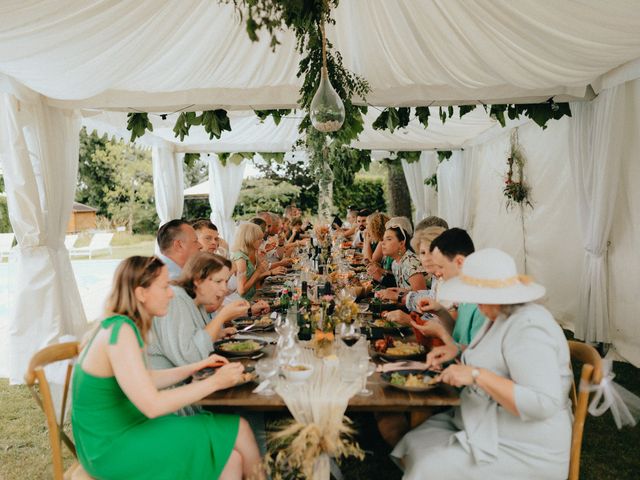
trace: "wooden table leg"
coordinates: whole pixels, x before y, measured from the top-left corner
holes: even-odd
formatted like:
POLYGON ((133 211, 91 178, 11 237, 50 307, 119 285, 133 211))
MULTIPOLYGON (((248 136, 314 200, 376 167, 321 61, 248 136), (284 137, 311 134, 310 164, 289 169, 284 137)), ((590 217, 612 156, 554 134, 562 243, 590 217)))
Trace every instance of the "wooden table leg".
POLYGON ((415 428, 426 420, 433 415, 433 409, 429 408, 430 407, 426 407, 419 411, 410 411, 410 425, 411 429, 415 428))

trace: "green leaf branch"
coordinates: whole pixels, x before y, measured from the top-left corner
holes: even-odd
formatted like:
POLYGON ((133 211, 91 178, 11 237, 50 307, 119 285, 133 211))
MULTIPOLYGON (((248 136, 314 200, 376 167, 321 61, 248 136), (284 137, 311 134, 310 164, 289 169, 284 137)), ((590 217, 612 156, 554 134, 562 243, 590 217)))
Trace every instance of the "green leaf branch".
POLYGON ((130 141, 133 142, 144 135, 146 130, 153 132, 153 126, 149 120, 147 113, 141 112, 136 112, 134 113, 127 113, 127 128, 131 133, 130 141))

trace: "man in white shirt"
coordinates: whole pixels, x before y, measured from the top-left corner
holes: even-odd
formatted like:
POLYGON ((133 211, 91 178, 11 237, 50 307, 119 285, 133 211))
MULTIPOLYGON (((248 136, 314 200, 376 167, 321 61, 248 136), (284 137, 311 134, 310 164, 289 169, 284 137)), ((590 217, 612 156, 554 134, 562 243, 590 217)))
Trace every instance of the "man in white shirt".
POLYGON ((179 219, 174 219, 161 226, 157 234, 157 241, 160 251, 159 258, 167 265, 170 279, 172 280, 176 279, 181 275, 182 269, 190 257, 202 249, 195 231, 191 225, 187 221, 179 219))

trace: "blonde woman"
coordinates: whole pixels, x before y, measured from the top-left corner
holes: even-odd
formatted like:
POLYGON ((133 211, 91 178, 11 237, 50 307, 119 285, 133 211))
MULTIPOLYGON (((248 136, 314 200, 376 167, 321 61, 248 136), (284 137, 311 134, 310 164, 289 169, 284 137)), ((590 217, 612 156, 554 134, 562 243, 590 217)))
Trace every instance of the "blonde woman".
POLYGON ((282 274, 286 272, 285 268, 281 266, 269 270, 269 266, 265 259, 259 257, 258 252, 263 240, 263 230, 257 225, 253 223, 243 223, 239 227, 236 233, 235 240, 233 244, 231 257, 236 271, 237 285, 237 292, 244 298, 248 300, 252 299, 262 280, 267 277, 274 274, 282 274))
MULTIPOLYGON (((368 260, 382 265, 384 256, 383 257, 381 243, 384 235, 386 223, 389 221, 389 217, 383 213, 377 212, 368 216, 364 234, 363 257, 368 260)), ((389 266, 386 270, 390 270, 390 261, 389 266)))
POLYGON ((198 362, 171 369, 150 371, 145 364, 145 342, 153 317, 165 315, 174 292, 170 289, 168 269, 157 257, 136 257, 123 260, 115 274, 113 288, 107 300, 107 313, 87 345, 82 351, 74 370, 72 424, 78 458, 89 475, 102 479, 202 478, 241 479, 260 471, 260 456, 254 436, 247 422, 237 416, 205 413, 189 417, 179 417, 171 413, 216 391, 235 386, 242 378, 243 366, 215 355, 198 362), (210 377, 171 389, 166 388, 186 380, 199 370, 220 362, 224 364, 210 377))

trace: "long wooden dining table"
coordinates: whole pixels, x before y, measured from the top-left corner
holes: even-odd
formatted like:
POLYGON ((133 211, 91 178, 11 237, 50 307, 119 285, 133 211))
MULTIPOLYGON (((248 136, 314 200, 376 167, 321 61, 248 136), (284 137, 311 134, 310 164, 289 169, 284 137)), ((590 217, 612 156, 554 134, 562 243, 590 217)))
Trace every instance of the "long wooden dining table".
MULTIPOLYGON (((381 381, 379 373, 375 373, 369 380, 368 387, 374 393, 369 396, 355 396, 350 399, 348 406, 348 411, 392 412, 427 411, 434 407, 454 406, 459 404, 459 395, 455 388, 445 385, 441 385, 429 391, 418 393, 408 392, 385 386, 381 381)), ((251 392, 256 388, 256 383, 249 383, 244 385, 213 393, 199 401, 198 404, 213 407, 217 410, 235 410, 239 408, 260 411, 271 411, 286 410, 287 408, 283 400, 278 395, 264 396, 251 392)))
MULTIPOLYGON (((398 389, 388 385, 382 381, 380 373, 376 372, 370 377, 367 386, 374 394, 367 396, 353 396, 348 403, 347 411, 360 412, 407 412, 411 414, 411 423, 415 425, 431 414, 435 408, 458 405, 460 401, 458 390, 448 385, 442 384, 424 392, 410 392, 398 389)), ((198 404, 220 411, 235 411, 239 409, 257 411, 286 411, 287 407, 282 398, 276 394, 269 396, 252 393, 256 386, 254 381, 246 384, 213 393, 199 401, 198 404)), ((270 356, 275 354, 273 344, 265 347, 265 355, 270 356)), ((241 361, 247 366, 252 366, 255 362, 247 359, 241 361)), ((380 363, 379 359, 373 358, 374 363, 380 363)), ((406 340, 415 340, 412 336, 406 340)))

